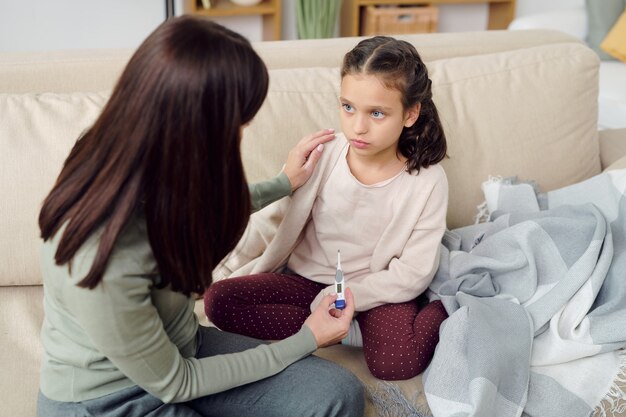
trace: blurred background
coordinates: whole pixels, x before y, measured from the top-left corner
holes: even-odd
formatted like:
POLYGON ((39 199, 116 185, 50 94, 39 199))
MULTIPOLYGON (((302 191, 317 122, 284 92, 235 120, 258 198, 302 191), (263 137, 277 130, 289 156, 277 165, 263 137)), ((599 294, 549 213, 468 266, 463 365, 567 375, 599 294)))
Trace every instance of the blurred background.
MULTIPOLYGON (((310 26, 342 7, 341 0, 249 0, 53 0, 0 0, 0 51, 33 51, 71 49, 110 48, 134 48, 160 23, 169 15, 179 15, 183 13, 194 13, 206 16, 242 34, 252 41, 283 39, 296 39, 300 37, 321 37, 320 33, 306 26, 307 18, 310 26), (241 2, 258 3, 242 7, 241 2), (298 25, 300 19, 300 33, 298 25)), ((398 4, 405 3, 402 10, 370 10, 370 30, 385 28, 398 31, 426 31, 449 32, 487 30, 489 23, 490 4, 482 0, 472 3, 463 0, 456 4, 436 4, 436 16, 430 15, 431 29, 417 30, 417 22, 410 20, 417 16, 417 8, 428 3, 412 0, 401 0, 398 4)), ((515 17, 584 4, 584 0, 511 0, 510 4, 514 9, 515 17)), ((325 22, 331 37, 355 33, 346 27, 356 20, 359 34, 363 34, 367 24, 366 8, 354 3, 363 0, 342 0, 358 8, 360 16, 342 17, 341 10, 337 12, 333 22, 325 22)), ((394 3, 387 0, 380 0, 380 9, 393 9, 394 3)))

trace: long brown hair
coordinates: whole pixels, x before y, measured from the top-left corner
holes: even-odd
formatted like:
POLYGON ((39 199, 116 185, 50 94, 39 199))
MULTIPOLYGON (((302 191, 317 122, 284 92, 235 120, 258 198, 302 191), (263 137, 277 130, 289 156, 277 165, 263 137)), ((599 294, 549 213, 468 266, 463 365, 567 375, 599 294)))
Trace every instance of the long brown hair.
POLYGON ((98 228, 103 227, 96 256, 90 271, 78 285, 92 289, 100 282, 117 239, 130 218, 136 214, 145 218, 150 245, 157 263, 161 286, 171 285, 172 290, 184 293, 201 292, 211 284, 213 267, 235 246, 247 224, 251 205, 240 154, 240 127, 252 120, 267 95, 268 75, 266 67, 245 38, 217 24, 202 19, 185 16, 165 21, 143 42, 129 61, 99 118, 75 144, 52 190, 45 200, 39 216, 39 224, 43 240, 49 240, 67 222, 54 259, 58 265, 70 262, 83 244, 98 228))
POLYGON ((399 138, 398 149, 402 155, 408 159, 408 171, 417 170, 438 163, 446 156, 447 144, 445 134, 435 105, 432 99, 432 83, 429 78, 427 68, 413 45, 408 42, 385 36, 376 36, 361 41, 350 51, 344 57, 341 72, 341 78, 349 74, 354 75, 362 73, 377 76, 385 86, 397 90, 402 94, 403 106, 405 110, 419 103, 421 104, 420 113, 416 122, 410 127, 404 127, 399 138))

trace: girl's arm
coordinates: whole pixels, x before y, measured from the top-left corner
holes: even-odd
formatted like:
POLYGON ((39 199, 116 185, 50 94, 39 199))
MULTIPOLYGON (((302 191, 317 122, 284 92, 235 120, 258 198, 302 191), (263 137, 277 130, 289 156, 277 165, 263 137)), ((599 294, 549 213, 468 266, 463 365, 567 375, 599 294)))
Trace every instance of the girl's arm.
MULTIPOLYGON (((405 244, 400 256, 391 259, 386 269, 369 274, 358 281, 350 280, 346 286, 351 289, 354 295, 356 311, 366 311, 384 304, 405 302, 414 299, 428 288, 439 266, 439 255, 441 240, 445 231, 448 196, 448 188, 445 176, 439 182, 435 184, 416 224, 412 225, 413 230, 405 244)), ((314 309, 323 295, 334 291, 334 286, 330 286, 321 291, 310 306, 314 309)))
POLYGON ((213 271, 213 282, 229 277, 232 273, 260 256, 265 250, 274 237, 283 218, 291 203, 291 198, 287 198, 279 201, 264 208, 252 216, 242 237, 235 248, 227 255, 213 271))
POLYGON ((347 287, 351 289, 356 299, 356 311, 366 311, 384 304, 405 302, 416 298, 428 288, 438 268, 439 260, 440 243, 445 229, 415 229, 402 254, 399 258, 393 258, 387 269, 370 274, 359 282, 348 282, 347 287))

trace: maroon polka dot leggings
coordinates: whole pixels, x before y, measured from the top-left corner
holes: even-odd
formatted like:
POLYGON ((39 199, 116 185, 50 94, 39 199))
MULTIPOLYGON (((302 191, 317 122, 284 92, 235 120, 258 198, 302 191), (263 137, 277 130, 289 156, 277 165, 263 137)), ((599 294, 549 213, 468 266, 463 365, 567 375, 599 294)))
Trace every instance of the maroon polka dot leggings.
MULTIPOLYGON (((326 286, 297 275, 265 273, 217 281, 204 294, 205 312, 210 321, 222 330, 267 340, 280 340, 297 333, 310 313, 310 303, 326 286)), ((362 334, 365 359, 369 369, 375 377, 385 380, 399 380, 408 379, 423 372, 432 358, 439 339, 439 326, 448 317, 440 300, 421 305, 416 299, 410 302, 383 305, 361 313, 356 316, 362 334)))

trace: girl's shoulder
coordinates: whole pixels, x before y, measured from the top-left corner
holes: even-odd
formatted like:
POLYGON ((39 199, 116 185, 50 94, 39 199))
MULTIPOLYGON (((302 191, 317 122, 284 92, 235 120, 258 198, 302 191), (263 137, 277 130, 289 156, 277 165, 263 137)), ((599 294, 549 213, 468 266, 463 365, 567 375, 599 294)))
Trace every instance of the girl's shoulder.
POLYGON ((345 136, 342 132, 337 132, 335 139, 328 142, 324 145, 324 152, 329 154, 338 155, 349 145, 345 136))
POLYGON ((348 143, 343 133, 339 132, 334 139, 324 144, 324 148, 319 162, 319 166, 315 169, 315 172, 320 171, 325 171, 334 167, 339 159, 347 152, 348 143))
POLYGON ((410 176, 414 181, 422 183, 425 182, 430 182, 434 184, 445 184, 447 188, 447 177, 444 168, 438 163, 425 168, 424 167, 420 168, 419 173, 416 169, 410 172, 410 176))
POLYGON ((433 198, 447 200, 449 191, 448 181, 443 167, 439 164, 435 164, 425 168, 421 168, 419 172, 415 171, 405 177, 408 181, 406 189, 406 194, 414 197, 426 194, 433 198))

